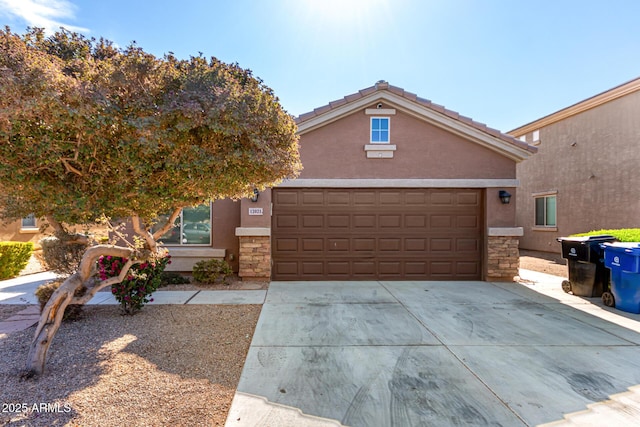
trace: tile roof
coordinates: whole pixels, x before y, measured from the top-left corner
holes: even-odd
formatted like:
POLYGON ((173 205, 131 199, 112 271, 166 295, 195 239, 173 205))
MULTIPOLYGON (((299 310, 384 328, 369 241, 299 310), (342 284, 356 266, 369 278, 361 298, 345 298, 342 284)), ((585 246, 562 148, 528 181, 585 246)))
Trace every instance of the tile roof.
POLYGON ((375 85, 346 96, 341 99, 333 101, 310 112, 302 114, 295 119, 298 125, 312 119, 320 116, 340 107, 378 92, 389 92, 406 99, 419 105, 451 119, 456 120, 484 133, 525 150, 533 153, 537 152, 537 148, 526 143, 516 138, 489 127, 485 124, 476 121, 468 117, 460 115, 459 113, 448 109, 427 99, 418 96, 399 87, 391 85, 385 81, 379 81, 375 85))

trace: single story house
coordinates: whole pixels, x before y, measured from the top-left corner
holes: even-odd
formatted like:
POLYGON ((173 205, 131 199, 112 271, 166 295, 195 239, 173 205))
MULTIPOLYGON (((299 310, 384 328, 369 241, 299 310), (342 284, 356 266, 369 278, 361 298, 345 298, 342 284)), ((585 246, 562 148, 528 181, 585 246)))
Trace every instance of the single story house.
POLYGON ((184 256, 220 256, 235 264, 242 279, 287 280, 363 280, 367 279, 424 280, 512 280, 518 269, 518 241, 523 229, 517 226, 515 197, 517 193, 516 165, 537 151, 535 147, 380 80, 374 85, 297 117, 303 171, 299 177, 240 201, 221 200, 212 204, 212 241, 209 247, 170 247, 179 270, 184 256))
POLYGON ((538 148, 538 154, 527 161, 519 163, 516 169, 520 187, 516 197, 516 222, 524 228, 524 234, 520 241, 520 248, 525 249, 560 253, 561 247, 556 238, 599 229, 640 228, 640 187, 636 176, 640 159, 640 78, 637 78, 508 132, 512 136, 538 148))
POLYGON ((263 280, 511 280, 517 275, 519 265, 518 242, 523 231, 516 221, 517 180, 515 167, 537 151, 535 147, 383 81, 300 116, 297 121, 303 170, 299 177, 241 200, 219 200, 209 205, 184 210, 174 229, 162 239, 172 255, 171 271, 190 271, 197 260, 215 258, 227 260, 242 279, 263 280))

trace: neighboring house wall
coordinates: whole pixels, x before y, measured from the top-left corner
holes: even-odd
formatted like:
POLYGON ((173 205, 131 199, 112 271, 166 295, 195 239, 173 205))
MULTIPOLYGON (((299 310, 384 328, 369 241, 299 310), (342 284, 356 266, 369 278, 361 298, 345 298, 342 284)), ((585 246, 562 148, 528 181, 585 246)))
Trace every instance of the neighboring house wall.
POLYGON ((620 86, 510 132, 515 137, 526 137, 526 141, 539 147, 538 154, 517 165, 517 176, 521 184, 517 196, 517 222, 524 227, 524 234, 520 241, 520 248, 560 253, 561 248, 556 238, 590 230, 640 227, 640 187, 637 175, 640 162, 640 78, 620 86), (535 198, 545 195, 556 195, 557 220, 555 226, 535 226, 535 198), (539 138, 538 142, 533 140, 535 130, 539 138))
POLYGON ((36 243, 42 238, 46 236, 39 231, 40 222, 36 220, 36 227, 23 227, 21 220, 0 224, 0 241, 8 241, 25 242, 29 241, 36 243))

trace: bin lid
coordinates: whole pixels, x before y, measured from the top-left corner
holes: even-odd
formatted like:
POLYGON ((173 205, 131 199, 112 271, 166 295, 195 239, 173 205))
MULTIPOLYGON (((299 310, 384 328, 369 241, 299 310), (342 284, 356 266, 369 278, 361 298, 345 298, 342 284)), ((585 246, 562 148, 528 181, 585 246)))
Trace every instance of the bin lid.
POLYGON ((609 250, 617 252, 621 252, 630 254, 640 256, 640 242, 615 242, 613 243, 604 243, 602 246, 604 247, 605 251, 609 250))
POLYGON ((609 235, 595 235, 591 236, 569 237, 561 237, 557 238, 558 242, 566 241, 581 242, 596 242, 600 241, 605 242, 611 242, 616 240, 615 236, 609 235))

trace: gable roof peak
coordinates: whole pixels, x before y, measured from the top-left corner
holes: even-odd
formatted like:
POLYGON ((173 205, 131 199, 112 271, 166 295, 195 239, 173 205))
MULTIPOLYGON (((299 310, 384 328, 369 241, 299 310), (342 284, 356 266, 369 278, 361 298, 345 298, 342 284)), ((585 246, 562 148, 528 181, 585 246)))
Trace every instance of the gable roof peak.
POLYGON ((537 152, 537 148, 506 134, 458 113, 396 86, 390 84, 384 80, 379 80, 373 85, 317 108, 310 112, 302 114, 295 119, 300 132, 306 132, 334 121, 346 114, 350 114, 354 109, 363 108, 367 103, 385 99, 405 110, 439 125, 467 135, 474 132, 479 132, 494 140, 489 145, 504 146, 521 154, 516 154, 517 160, 522 160, 532 153, 537 152), (459 126, 466 126, 466 129, 458 129, 459 126))
POLYGON ((389 87, 389 83, 387 81, 383 80, 380 80, 376 82, 374 86, 376 90, 379 90, 386 89, 389 87))

